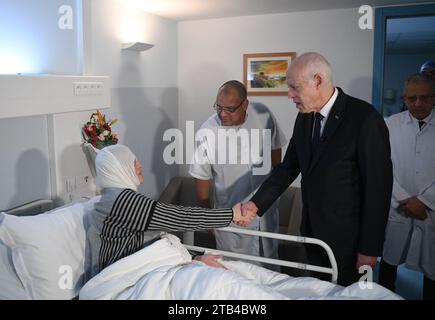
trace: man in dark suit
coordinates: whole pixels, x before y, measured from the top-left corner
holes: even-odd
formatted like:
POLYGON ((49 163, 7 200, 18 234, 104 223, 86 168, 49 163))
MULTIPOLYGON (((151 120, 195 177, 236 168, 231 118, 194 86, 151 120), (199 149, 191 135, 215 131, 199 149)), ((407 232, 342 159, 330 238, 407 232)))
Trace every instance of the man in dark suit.
MULTIPOLYGON (((388 130, 381 115, 369 104, 346 94, 339 88, 333 86, 330 65, 323 56, 317 53, 305 53, 293 61, 287 73, 287 80, 289 88, 288 97, 292 99, 299 111, 294 127, 294 131, 282 164, 274 168, 270 176, 262 185, 250 201, 243 205, 244 214, 256 213, 261 216, 267 209, 296 178, 301 173, 302 177, 301 184, 303 203, 301 235, 318 238, 326 242, 332 249, 336 258, 338 267, 338 284, 348 285, 357 281, 362 276, 358 271, 361 266, 366 265, 373 267, 382 253, 386 224, 389 211, 393 181, 388 130)), ((321 251, 312 248, 307 251, 310 264, 328 265, 328 259, 321 251)))

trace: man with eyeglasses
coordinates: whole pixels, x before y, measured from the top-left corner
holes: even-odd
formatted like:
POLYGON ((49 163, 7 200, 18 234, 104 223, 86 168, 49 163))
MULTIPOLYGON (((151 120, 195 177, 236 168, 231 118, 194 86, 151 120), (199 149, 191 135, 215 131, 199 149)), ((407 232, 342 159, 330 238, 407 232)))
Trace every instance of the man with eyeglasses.
MULTIPOLYGON (((202 124, 201 129, 210 130, 216 139, 202 139, 195 154, 200 155, 201 159, 191 164, 189 172, 195 179, 197 197, 202 207, 211 207, 210 194, 210 188, 212 183, 214 188, 213 200, 215 208, 223 208, 232 203, 234 204, 245 201, 250 198, 262 182, 267 178, 270 168, 263 174, 257 174, 255 170, 266 163, 277 165, 281 160, 281 149, 287 142, 285 136, 279 127, 275 118, 267 107, 261 103, 249 103, 245 86, 238 81, 232 80, 225 83, 219 88, 213 108, 216 112, 202 124), (237 141, 237 159, 219 161, 219 154, 229 155, 229 150, 222 150, 228 146, 218 143, 219 131, 227 134, 229 140, 237 141), (255 147, 252 135, 258 133, 260 140, 264 129, 269 130, 270 136, 268 144, 271 148, 264 148, 265 144, 260 142, 255 147), (257 147, 262 160, 253 158, 257 147), (248 135, 251 139, 243 141, 242 134, 248 135), (242 161, 246 155, 250 155, 249 161, 242 161)), ((278 258, 278 244, 276 240, 232 233, 215 231, 216 249, 273 258, 278 258)), ((257 217, 247 228, 254 230, 273 232, 279 232, 279 220, 277 203, 275 202, 264 217, 257 217)))
POLYGON ((383 256, 380 266, 379 283, 393 291, 394 291, 398 265, 405 263, 410 268, 424 273, 423 288, 423 299, 435 299, 435 117, 434 113, 435 97, 435 79, 429 75, 420 73, 411 76, 406 80, 403 99, 408 110, 394 115, 386 119, 390 134, 394 177, 393 191, 383 256))

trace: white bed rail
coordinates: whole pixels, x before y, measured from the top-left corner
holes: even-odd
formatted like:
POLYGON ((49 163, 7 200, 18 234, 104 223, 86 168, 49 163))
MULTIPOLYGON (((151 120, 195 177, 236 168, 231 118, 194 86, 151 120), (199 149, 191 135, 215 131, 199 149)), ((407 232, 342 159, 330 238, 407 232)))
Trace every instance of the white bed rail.
POLYGON ((306 237, 259 231, 244 229, 240 228, 226 227, 217 230, 221 231, 238 233, 255 236, 259 236, 269 238, 287 241, 312 244, 321 246, 326 252, 331 264, 331 268, 322 267, 308 264, 261 257, 237 253, 190 245, 184 245, 188 250, 201 251, 211 254, 221 254, 225 256, 246 260, 255 261, 270 264, 295 268, 323 273, 331 274, 331 282, 337 284, 338 272, 336 260, 330 247, 323 241, 318 239, 306 237))

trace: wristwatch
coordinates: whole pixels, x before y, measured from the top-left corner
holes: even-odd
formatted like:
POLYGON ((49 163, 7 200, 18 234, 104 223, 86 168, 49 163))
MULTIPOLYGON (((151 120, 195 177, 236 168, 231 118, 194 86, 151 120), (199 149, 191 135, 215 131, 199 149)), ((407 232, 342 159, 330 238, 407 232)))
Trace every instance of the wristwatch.
POLYGON ((198 256, 204 255, 205 254, 204 250, 203 252, 200 252, 188 250, 188 251, 192 257, 192 261, 193 260, 198 256))

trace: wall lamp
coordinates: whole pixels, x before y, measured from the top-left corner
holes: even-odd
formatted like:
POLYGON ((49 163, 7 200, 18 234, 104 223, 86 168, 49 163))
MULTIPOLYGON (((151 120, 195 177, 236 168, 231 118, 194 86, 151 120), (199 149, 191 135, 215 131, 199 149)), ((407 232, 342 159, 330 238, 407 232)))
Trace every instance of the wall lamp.
POLYGON ((127 43, 122 43, 122 50, 137 51, 144 51, 152 48, 155 45, 142 42, 131 42, 127 43))

